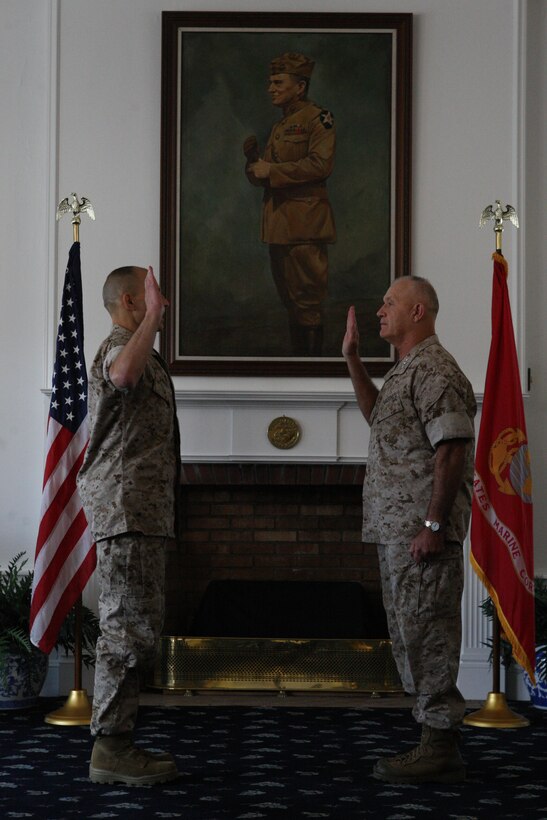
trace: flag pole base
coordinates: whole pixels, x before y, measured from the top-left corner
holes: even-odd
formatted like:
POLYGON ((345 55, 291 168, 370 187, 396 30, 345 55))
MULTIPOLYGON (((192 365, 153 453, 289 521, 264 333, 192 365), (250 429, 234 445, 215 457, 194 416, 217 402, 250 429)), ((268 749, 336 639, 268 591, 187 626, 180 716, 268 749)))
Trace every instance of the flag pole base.
POLYGON ((82 725, 89 725, 91 720, 91 704, 85 689, 73 689, 69 694, 65 703, 61 708, 46 715, 45 722, 50 724, 71 726, 82 725))
POLYGON ((508 706, 504 694, 499 692, 490 692, 483 708, 464 717, 463 723, 469 725, 486 728, 516 728, 529 726, 530 722, 525 718, 512 711, 508 706))

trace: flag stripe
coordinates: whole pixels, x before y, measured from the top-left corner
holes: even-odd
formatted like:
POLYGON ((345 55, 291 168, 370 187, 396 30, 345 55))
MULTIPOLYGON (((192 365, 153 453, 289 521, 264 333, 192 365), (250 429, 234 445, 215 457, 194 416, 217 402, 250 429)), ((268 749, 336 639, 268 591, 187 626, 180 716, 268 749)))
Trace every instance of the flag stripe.
POLYGON ((77 241, 71 247, 65 275, 52 381, 52 391, 46 437, 46 451, 41 506, 41 516, 36 545, 30 619, 30 636, 33 643, 48 654, 55 645, 59 630, 70 609, 81 594, 95 568, 96 552, 76 485, 76 478, 84 457, 88 440, 87 413, 87 377, 83 352, 83 318, 80 261, 80 246, 77 241))
POLYGON ((69 567, 68 563, 70 559, 72 552, 78 545, 87 528, 87 521, 81 506, 61 540, 55 546, 51 559, 48 564, 44 563, 44 569, 34 590, 34 594, 37 607, 41 607, 50 595, 51 596, 56 585, 68 582, 70 578, 66 577, 69 567))
POLYGON ((72 433, 50 417, 48 425, 48 433, 46 445, 47 450, 47 454, 44 471, 44 488, 51 478, 52 474, 58 465, 63 455, 73 438, 72 433))
POLYGON ((88 439, 87 419, 84 419, 76 435, 72 436, 62 447, 59 439, 66 437, 58 434, 52 444, 51 450, 55 449, 55 465, 50 465, 44 481, 41 507, 43 512, 48 509, 59 487, 69 474, 75 460, 86 447, 88 439))
POLYGON ((87 446, 89 435, 86 415, 78 429, 74 434, 59 425, 54 419, 50 419, 48 427, 48 439, 46 445, 48 451, 44 473, 42 509, 47 503, 47 498, 52 498, 48 486, 52 481, 54 486, 62 481, 58 476, 66 476, 70 469, 75 457, 87 446), (50 440, 49 429, 53 433, 50 440))
MULTIPOLYGON (((35 572, 41 577, 46 570, 63 540, 67 531, 70 527, 81 509, 80 499, 76 489, 74 489, 73 494, 70 500, 64 507, 62 512, 58 517, 48 539, 44 543, 40 552, 36 557, 35 566, 35 572)), ((39 582, 37 581, 34 588, 37 588, 39 582)))
POLYGON ((42 610, 35 624, 35 630, 36 639, 32 642, 40 646, 44 645, 53 647, 62 624, 70 610, 81 594, 94 570, 96 562, 91 536, 78 545, 84 554, 83 562, 77 567, 69 581, 62 589, 56 598, 57 602, 56 606, 49 606, 48 611, 42 610))
POLYGON ((37 548, 39 553, 50 537, 59 519, 64 513, 70 509, 69 503, 71 499, 76 491, 76 477, 83 461, 84 451, 82 451, 73 463, 69 472, 64 481, 56 487, 53 488, 54 494, 48 507, 43 511, 43 515, 39 530, 37 548), (63 510, 63 513, 59 514, 59 510, 63 510))

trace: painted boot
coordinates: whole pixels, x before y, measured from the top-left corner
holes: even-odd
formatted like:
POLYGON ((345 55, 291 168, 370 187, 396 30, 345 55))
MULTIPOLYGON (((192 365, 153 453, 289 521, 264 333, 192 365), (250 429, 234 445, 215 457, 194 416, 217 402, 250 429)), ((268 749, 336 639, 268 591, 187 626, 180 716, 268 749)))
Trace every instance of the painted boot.
POLYGON ((166 753, 155 755, 134 746, 131 735, 127 734, 98 737, 95 741, 92 752, 89 775, 92 782, 101 783, 113 783, 120 782, 128 785, 145 786, 168 781, 177 777, 178 773, 174 760, 170 754, 166 753))
POLYGON ((437 729, 423 724, 421 741, 419 745, 408 752, 391 758, 385 758, 378 760, 373 770, 373 776, 377 779, 392 783, 417 784, 426 782, 449 783, 455 783, 465 780, 465 767, 459 749, 458 739, 459 735, 458 731, 454 729, 437 729))

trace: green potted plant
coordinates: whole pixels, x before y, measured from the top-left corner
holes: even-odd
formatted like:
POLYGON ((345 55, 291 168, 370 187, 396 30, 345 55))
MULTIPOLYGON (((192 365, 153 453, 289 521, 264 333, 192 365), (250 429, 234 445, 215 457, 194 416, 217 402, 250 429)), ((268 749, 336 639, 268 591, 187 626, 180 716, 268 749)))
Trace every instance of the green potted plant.
MULTIPOLYGON (((34 704, 46 678, 48 667, 48 656, 32 645, 29 635, 29 622, 33 575, 32 571, 25 569, 27 562, 23 551, 11 558, 6 570, 0 570, 0 709, 15 709, 26 708, 34 704)), ((88 667, 94 663, 94 650, 99 631, 98 619, 90 609, 84 606, 82 610, 82 660, 88 667)), ((74 651, 74 612, 71 611, 62 625, 55 647, 64 649, 66 654, 74 651)))
MULTIPOLYGON (((536 687, 532 686, 529 676, 524 671, 524 680, 528 689, 533 705, 541 709, 547 709, 547 578, 537 577, 533 580, 535 584, 535 616, 536 638, 536 665, 535 669, 536 687)), ((511 645, 501 634, 501 661, 506 668, 510 666, 513 661, 511 645)), ((487 597, 480 606, 486 617, 493 619, 494 607, 491 597, 487 597)))

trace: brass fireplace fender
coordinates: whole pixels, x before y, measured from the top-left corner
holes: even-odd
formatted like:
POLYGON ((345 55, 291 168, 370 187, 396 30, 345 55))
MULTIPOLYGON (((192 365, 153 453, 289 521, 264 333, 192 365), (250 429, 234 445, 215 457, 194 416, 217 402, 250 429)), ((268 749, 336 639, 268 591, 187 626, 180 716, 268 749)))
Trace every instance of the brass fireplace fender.
POLYGON ((391 650, 391 641, 382 639, 319 639, 247 638, 162 636, 151 683, 154 688, 170 692, 200 690, 271 690, 280 692, 299 691, 346 691, 376 694, 401 693, 402 687, 391 650))

